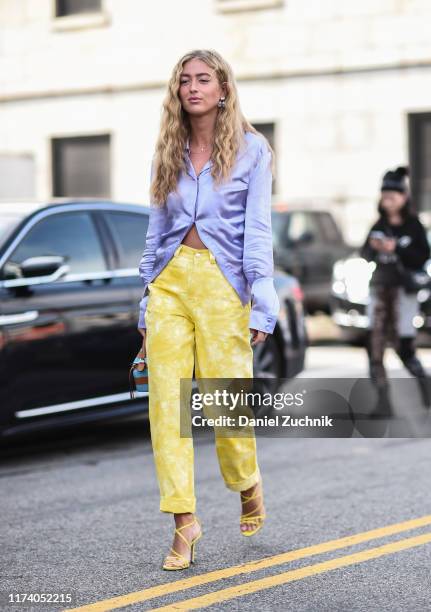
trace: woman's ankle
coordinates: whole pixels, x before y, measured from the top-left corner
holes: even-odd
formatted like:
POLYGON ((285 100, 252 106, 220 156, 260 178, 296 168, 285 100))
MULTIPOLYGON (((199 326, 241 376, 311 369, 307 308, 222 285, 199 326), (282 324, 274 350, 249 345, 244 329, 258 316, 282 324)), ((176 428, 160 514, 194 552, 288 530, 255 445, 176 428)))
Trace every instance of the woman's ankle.
POLYGON ((185 512, 187 513, 175 513, 174 516, 174 520, 177 526, 179 525, 183 525, 191 522, 195 518, 195 514, 190 512, 185 512))

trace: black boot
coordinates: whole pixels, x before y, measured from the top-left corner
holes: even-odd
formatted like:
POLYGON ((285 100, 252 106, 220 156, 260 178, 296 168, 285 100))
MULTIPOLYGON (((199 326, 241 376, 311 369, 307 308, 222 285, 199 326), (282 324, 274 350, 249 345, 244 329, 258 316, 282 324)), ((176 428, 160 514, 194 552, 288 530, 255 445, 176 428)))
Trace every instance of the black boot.
POLYGON ((390 399, 389 387, 388 384, 380 384, 375 386, 378 395, 376 404, 373 410, 368 415, 370 419, 387 419, 393 417, 393 411, 390 399))
POLYGON ((415 354, 414 341, 414 337, 402 337, 400 340, 400 347, 398 353, 405 367, 417 380, 423 405, 428 409, 431 407, 431 398, 430 379, 427 374, 420 361, 415 354))
POLYGON ((404 364, 407 369, 412 375, 416 377, 418 384, 423 406, 428 409, 430 408, 431 402, 430 379, 427 375, 421 363, 418 358, 415 356, 404 362, 404 364))
POLYGON ((377 400, 375 405, 371 412, 366 416, 371 419, 380 419, 391 418, 393 414, 392 406, 390 401, 389 384, 386 371, 382 359, 374 359, 372 353, 372 331, 368 330, 365 341, 365 346, 367 353, 369 365, 369 376, 373 386, 377 392, 377 400))
POLYGON ((365 347, 367 352, 369 368, 369 376, 374 386, 378 388, 383 387, 387 387, 388 383, 386 371, 384 367, 382 359, 377 359, 373 358, 372 351, 372 344, 371 336, 372 332, 368 330, 365 342, 365 347))
POLYGON ((421 395, 423 405, 426 409, 430 409, 431 405, 431 392, 430 388, 431 382, 429 377, 425 376, 426 377, 418 377, 417 379, 421 395))

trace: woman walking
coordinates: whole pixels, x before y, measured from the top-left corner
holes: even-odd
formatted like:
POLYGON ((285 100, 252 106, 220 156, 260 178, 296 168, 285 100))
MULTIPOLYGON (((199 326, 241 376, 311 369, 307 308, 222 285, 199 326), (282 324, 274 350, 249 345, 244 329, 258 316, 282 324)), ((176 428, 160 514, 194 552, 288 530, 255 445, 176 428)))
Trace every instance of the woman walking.
MULTIPOLYGON (((163 565, 163 569, 175 570, 189 567, 194 555, 194 544, 202 535, 200 522, 195 513, 193 438, 180 436, 180 379, 205 378, 253 378, 253 347, 274 331, 280 305, 274 286, 271 220, 271 189, 274 164, 272 150, 265 138, 254 129, 241 112, 233 73, 228 63, 214 50, 195 50, 181 57, 175 66, 168 84, 151 174, 151 208, 145 248, 139 267, 144 284, 138 328, 143 337, 140 357, 147 357, 149 376, 149 413, 152 444, 160 494, 160 511, 173 513, 176 527, 172 548, 163 565)), ((216 451, 222 476, 229 490, 240 492, 242 507, 240 526, 242 535, 251 536, 260 529, 265 517, 262 482, 257 459, 254 432, 250 426, 247 437, 224 437, 215 432, 216 451)))
POLYGON ((369 328, 367 343, 367 350, 369 359, 370 377, 378 389, 380 409, 385 414, 390 414, 391 410, 388 398, 388 381, 383 362, 386 343, 389 339, 405 367, 418 380, 423 403, 428 407, 430 403, 430 398, 426 373, 415 352, 416 329, 413 323, 414 318, 419 312, 417 291, 409 290, 406 284, 406 274, 421 269, 430 255, 430 249, 424 227, 412 210, 407 179, 409 169, 399 166, 396 170, 385 172, 381 188, 381 198, 378 204, 379 219, 371 228, 360 252, 362 257, 376 264, 370 283, 370 300, 368 306, 369 328))

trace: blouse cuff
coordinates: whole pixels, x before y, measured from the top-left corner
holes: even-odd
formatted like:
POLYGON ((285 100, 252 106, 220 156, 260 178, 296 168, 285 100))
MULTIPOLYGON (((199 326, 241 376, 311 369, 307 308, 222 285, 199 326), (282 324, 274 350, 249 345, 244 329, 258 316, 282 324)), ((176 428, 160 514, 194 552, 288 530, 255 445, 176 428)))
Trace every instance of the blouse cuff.
POLYGON ((259 330, 271 334, 273 333, 277 320, 280 308, 279 299, 275 289, 272 277, 261 277, 254 281, 251 288, 252 300, 252 304, 249 322, 249 328, 259 330))

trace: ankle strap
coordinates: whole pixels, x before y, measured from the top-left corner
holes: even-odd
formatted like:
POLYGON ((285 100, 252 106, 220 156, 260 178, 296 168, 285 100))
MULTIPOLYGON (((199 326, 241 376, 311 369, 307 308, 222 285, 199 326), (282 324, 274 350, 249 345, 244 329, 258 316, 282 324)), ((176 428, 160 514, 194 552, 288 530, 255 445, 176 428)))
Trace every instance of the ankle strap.
POLYGON ((256 491, 250 496, 243 495, 240 491, 241 495, 242 501, 248 502, 249 501, 256 498, 261 496, 261 493, 256 491))
POLYGON ((196 516, 193 521, 178 528, 176 528, 176 531, 179 531, 183 529, 196 523, 200 524, 196 516))

